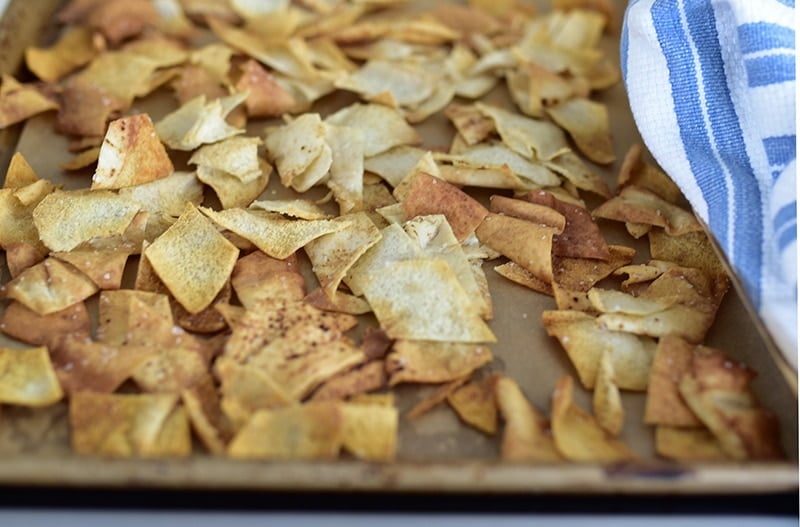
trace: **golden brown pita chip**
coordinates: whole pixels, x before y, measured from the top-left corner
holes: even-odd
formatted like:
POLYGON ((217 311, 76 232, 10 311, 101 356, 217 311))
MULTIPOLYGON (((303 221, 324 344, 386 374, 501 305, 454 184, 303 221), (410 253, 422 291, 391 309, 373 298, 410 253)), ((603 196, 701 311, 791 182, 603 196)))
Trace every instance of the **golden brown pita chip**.
POLYGON ((61 400, 64 394, 58 380, 46 348, 40 347, 20 350, 7 348, 0 348, 0 403, 24 406, 38 407, 51 405, 61 400))
POLYGON ((384 387, 387 383, 388 378, 383 360, 373 360, 365 364, 332 377, 326 381, 315 391, 310 400, 314 401, 323 400, 345 400, 354 396, 374 391, 384 387))
POLYGON ((109 238, 122 235, 131 224, 140 209, 139 204, 106 190, 93 191, 87 190, 57 191, 45 196, 33 211, 33 220, 41 238, 47 247, 54 251, 68 252, 83 244, 96 239, 109 238))
POLYGON ((21 188, 37 182, 39 178, 34 170, 30 165, 21 152, 15 152, 10 161, 5 177, 3 188, 6 189, 21 188))
POLYGON ((350 225, 348 221, 322 220, 311 221, 303 220, 289 220, 277 214, 267 213, 254 209, 227 209, 220 211, 215 211, 201 206, 200 210, 214 222, 252 242, 262 251, 273 258, 283 259, 288 257, 313 240, 327 234, 345 229, 350 225))
POLYGON ((245 100, 246 94, 235 94, 230 96, 211 100, 207 102, 205 96, 198 96, 164 117, 155 125, 159 138, 170 148, 178 150, 193 150, 204 144, 213 143, 242 133, 245 131, 228 124, 225 119, 235 107, 245 100))
POLYGON ((172 347, 159 347, 134 369, 131 377, 144 392, 159 393, 179 393, 183 390, 193 385, 208 372, 208 364, 205 357, 196 348, 172 347))
POLYGON ((0 90, 0 130, 25 120, 33 116, 47 111, 59 109, 59 104, 45 95, 34 85, 20 83, 10 75, 4 73, 0 90))
POLYGON ((635 459, 635 455, 625 444, 609 435, 597 422, 593 417, 573 403, 573 382, 572 377, 564 376, 557 382, 552 401, 552 423, 553 437, 558 451, 566 458, 573 461, 592 462, 613 462, 635 459))
POLYGON ((262 410, 256 413, 236 435, 228 446, 228 455, 234 458, 245 459, 335 459, 338 455, 344 439, 345 419, 340 404, 331 402, 316 402, 303 405, 297 405, 275 410, 262 410))
POLYGON ((389 384, 393 386, 403 382, 426 383, 436 383, 447 382, 465 377, 477 369, 491 361, 493 357, 488 347, 479 345, 448 342, 434 342, 403 340, 398 340, 394 345, 392 351, 386 356, 386 369, 390 376, 389 384))
POLYGON ((553 159, 559 155, 569 151, 565 135, 557 126, 550 122, 532 119, 488 104, 476 103, 476 108, 484 115, 492 119, 499 135, 507 146, 525 158, 548 161, 553 159))
POLYGON ((5 286, 6 297, 16 300, 40 315, 48 315, 65 309, 92 296, 97 290, 96 285, 85 275, 70 265, 53 258, 48 259, 25 270, 5 286))
POLYGON ((18 302, 13 302, 6 306, 0 319, 0 331, 13 338, 34 345, 45 346, 51 349, 66 335, 75 335, 88 337, 90 329, 90 318, 85 303, 79 302, 63 310, 47 315, 40 315, 18 302))
POLYGON ((702 424, 685 402, 679 392, 680 379, 690 370, 695 346, 674 335, 668 335, 660 339, 658 345, 651 369, 646 401, 644 421, 648 424, 664 425, 675 427, 696 427, 702 424))
POLYGON ((388 150, 393 147, 401 145, 413 145, 419 143, 421 139, 416 130, 409 125, 398 111, 379 104, 354 104, 340 110, 326 118, 326 122, 338 126, 345 126, 361 130, 365 137, 364 150, 364 156, 370 157, 388 150))
POLYGON ((563 459, 556 447, 549 429, 549 424, 542 414, 529 402, 516 382, 508 377, 500 377, 495 385, 497 405, 505 423, 501 444, 501 456, 504 460, 517 461, 557 462, 563 459))
POLYGON ((389 462, 394 460, 396 455, 398 439, 398 410, 393 406, 385 406, 370 404, 345 403, 340 405, 341 410, 344 421, 343 428, 343 448, 359 459, 376 462, 389 462))
POLYGON ((128 38, 138 35, 149 25, 155 24, 157 20, 157 15, 152 3, 145 0, 107 0, 96 5, 89 11, 86 21, 90 26, 99 30, 113 44, 117 44, 128 38))
POLYGON ((263 160, 259 160, 261 169, 261 175, 248 183, 244 183, 238 178, 223 171, 201 166, 197 170, 197 179, 213 189, 224 209, 246 207, 252 203, 266 188, 273 168, 263 160))
POLYGON ((161 394, 101 394, 90 392, 73 393, 70 399, 70 412, 71 441, 73 450, 80 455, 99 455, 109 457, 166 457, 185 453, 185 445, 189 443, 189 431, 187 422, 184 439, 177 432, 174 443, 165 442, 159 437, 163 432, 174 433, 183 429, 179 420, 175 422, 172 417, 177 399, 175 395, 161 394))
POLYGON ((219 455, 226 453, 227 445, 233 436, 233 430, 231 424, 222 411, 216 386, 212 375, 205 375, 192 385, 181 392, 181 400, 190 420, 193 429, 204 445, 212 454, 219 455))
POLYGON ((633 185, 650 191, 671 203, 676 203, 682 198, 682 194, 678 186, 662 171, 657 167, 643 160, 643 147, 639 144, 632 144, 625 156, 617 178, 617 187, 621 188, 626 186, 633 185))
POLYGON ((598 424, 611 435, 619 436, 624 424, 624 411, 619 390, 614 381, 614 370, 610 352, 606 350, 601 356, 595 383, 593 395, 593 411, 598 424))
POLYGON ((563 215, 550 207, 522 200, 509 198, 504 196, 496 195, 490 197, 490 211, 497 214, 503 214, 554 228, 558 234, 563 232, 566 222, 563 215))
POLYGON ((612 163, 615 159, 614 149, 611 136, 608 111, 605 105, 582 97, 576 97, 549 107, 545 110, 550 118, 569 133, 582 153, 595 162, 602 164, 612 163))
POLYGON ((318 288, 307 295, 303 299, 304 302, 309 304, 320 310, 329 311, 353 315, 363 315, 371 312, 373 310, 365 299, 341 291, 337 291, 333 299, 329 298, 322 288, 318 288))
POLYGON ((684 267, 693 267, 701 269, 711 276, 727 276, 725 269, 719 259, 715 248, 705 233, 701 232, 692 232, 679 236, 671 236, 658 228, 649 233, 650 254, 653 259, 673 262, 684 267))
POLYGON ((398 338, 418 340, 432 340, 444 342, 493 342, 497 339, 475 309, 446 261, 439 259, 417 259, 390 263, 370 277, 364 293, 382 327, 390 338, 398 338))
POLYGON ((468 145, 474 145, 488 138, 495 129, 494 121, 490 118, 485 116, 475 106, 469 105, 462 105, 453 103, 443 112, 451 121, 468 145))
POLYGON ((73 265, 77 269, 82 272, 94 282, 100 290, 120 289, 124 269, 129 256, 126 251, 110 251, 76 250, 69 252, 53 252, 53 257, 73 265))
POLYGON ((47 48, 28 47, 25 51, 25 59, 27 67, 40 79, 51 82, 60 79, 69 73, 91 61, 98 52, 93 43, 93 33, 90 28, 78 26, 69 28, 63 33, 55 44, 47 48))
POLYGON ((98 165, 92 179, 92 189, 116 189, 138 185, 166 177, 175 170, 163 146, 156 135, 154 126, 148 114, 138 114, 112 121, 109 125, 99 153, 98 165))
POLYGON ((286 406, 293 402, 289 396, 281 391, 280 387, 263 371, 242 364, 223 356, 214 363, 214 370, 221 383, 220 389, 221 395, 220 406, 225 415, 230 421, 235 431, 244 426, 253 414, 260 410, 277 408, 286 406))
POLYGON ((531 273, 537 278, 547 283, 553 280, 551 252, 555 229, 514 217, 490 213, 477 228, 476 233, 479 240, 510 259, 518 265, 531 273))
POLYGON ((660 425, 655 428, 655 447, 657 455, 670 459, 681 461, 720 461, 730 459, 722 449, 719 442, 711 432, 704 428, 688 428, 660 425))
POLYGON ((672 236, 678 236, 703 229, 692 213, 668 202, 648 190, 632 185, 623 188, 619 195, 605 202, 592 212, 595 217, 640 224, 645 224, 664 228, 667 233, 672 236))
POLYGON ((374 224, 366 213, 361 212, 338 217, 337 221, 342 221, 348 224, 347 228, 318 237, 305 245, 304 249, 311 262, 313 271, 317 277, 324 292, 329 299, 334 299, 340 284, 345 275, 355 262, 371 247, 381 239, 381 233, 374 224))
POLYGON ((554 257, 553 261, 554 275, 554 282, 563 288, 578 291, 587 291, 600 281, 613 273, 622 266, 630 263, 635 255, 635 249, 618 245, 608 245, 608 252, 609 256, 607 260, 601 260, 584 258, 554 257))
POLYGON ((543 311, 542 316, 545 328, 549 336, 556 337, 570 358, 584 387, 588 389, 594 388, 600 360, 604 351, 609 351, 615 375, 615 384, 622 389, 638 391, 644 391, 647 386, 651 366, 657 343, 649 338, 612 330, 596 324, 596 319, 591 315, 577 311, 543 311))
POLYGON ((221 83, 205 68, 199 65, 193 64, 185 64, 176 71, 175 77, 169 84, 174 91, 179 105, 183 105, 200 96, 204 96, 208 99, 213 99, 223 97, 228 93, 221 83))
POLYGON ((257 151, 261 140, 255 137, 233 137, 211 144, 202 146, 194 152, 188 163, 223 171, 238 178, 244 183, 248 183, 262 175, 257 151))
POLYGON ((564 231, 554 237, 553 246, 553 254, 557 256, 608 260, 609 256, 608 246, 599 228, 585 208, 567 202, 545 191, 532 191, 522 196, 522 199, 552 208, 563 215, 566 220, 564 231))
POLYGON ((404 212, 407 218, 436 214, 443 214, 448 220, 458 241, 462 241, 477 228, 489 212, 481 204, 456 187, 438 178, 422 172, 417 172, 411 179, 406 195, 402 201, 404 212))
POLYGON ((297 301, 303 299, 305 294, 305 279, 299 272, 295 254, 283 260, 274 259, 259 251, 255 251, 239 259, 234 267, 231 278, 231 283, 241 303, 247 308, 251 308, 262 302, 276 300, 297 301))
POLYGON ((551 282, 546 282, 513 261, 509 261, 501 265, 494 267, 494 271, 509 280, 540 293, 550 296, 554 296, 554 287, 551 282))
POLYGON ((465 423, 489 435, 494 435, 497 430, 497 406, 495 393, 499 375, 495 374, 480 381, 474 381, 459 388, 447 396, 448 403, 465 423))
POLYGON ((237 259, 239 251, 218 232, 211 223, 193 206, 189 205, 179 219, 160 237, 145 249, 145 255, 160 278, 183 307, 191 313, 196 313, 209 306, 228 280, 237 259))
MULTIPOLYGON (((12 188, 0 189, 0 246, 8 252, 15 247, 23 253, 18 256, 24 256, 26 250, 22 247, 27 247, 31 249, 30 257, 37 253, 42 257, 46 254, 47 250, 40 240, 40 234, 36 226, 31 220, 33 213, 41 200, 54 190, 54 186, 46 181, 41 180, 18 189, 12 188), (26 194, 26 202, 21 201, 22 193, 26 194), (31 191, 35 192, 36 198, 30 195, 31 191)), ((21 258, 19 263, 24 264, 27 258, 21 258)))
POLYGON ((154 352, 153 348, 136 345, 118 345, 92 341, 88 336, 70 335, 63 339, 50 351, 59 380, 65 391, 71 394, 84 391, 111 393, 121 386, 132 374, 134 370, 154 352))
POLYGON ((735 459, 782 459, 785 455, 781 446, 776 416, 760 407, 749 386, 756 373, 743 364, 735 364, 719 350, 702 346, 695 349, 690 370, 680 379, 679 390, 685 402, 714 435, 727 455, 735 459))
POLYGON ((79 153, 68 161, 59 165, 63 170, 70 171, 77 171, 88 167, 97 163, 101 149, 100 147, 92 147, 79 153))
POLYGON ((244 103, 249 117, 266 117, 279 116, 289 112, 297 107, 297 102, 294 97, 279 84, 272 75, 265 70, 259 63, 253 60, 248 60, 242 67, 242 73, 236 84, 236 89, 241 92, 247 92, 248 96, 244 103))

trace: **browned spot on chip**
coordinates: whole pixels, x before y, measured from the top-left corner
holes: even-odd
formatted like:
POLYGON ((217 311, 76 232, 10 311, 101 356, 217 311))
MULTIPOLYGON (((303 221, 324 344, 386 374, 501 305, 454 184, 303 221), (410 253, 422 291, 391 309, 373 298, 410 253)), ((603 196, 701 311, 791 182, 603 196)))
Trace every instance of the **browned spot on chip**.
POLYGON ((702 423, 686 404, 679 392, 680 379, 689 371, 691 366, 694 346, 679 337, 670 335, 660 338, 654 358, 649 380, 645 412, 644 423, 682 427, 697 427, 702 423))
POLYGON ((225 453, 227 445, 233 436, 232 425, 222 411, 216 386, 211 375, 205 375, 192 385, 181 392, 181 399, 186 410, 193 428, 205 446, 213 454, 220 455, 225 453))
POLYGON ((555 232, 553 228, 534 223, 514 217, 489 213, 478 227, 476 233, 479 240, 508 258, 532 274, 538 279, 549 284, 553 279, 551 253, 555 232))
POLYGON ((4 309, 0 323, 0 331, 13 338, 30 344, 46 346, 51 350, 65 335, 89 336, 90 324, 89 314, 84 302, 77 303, 63 310, 46 315, 40 315, 18 302, 13 302, 4 309))

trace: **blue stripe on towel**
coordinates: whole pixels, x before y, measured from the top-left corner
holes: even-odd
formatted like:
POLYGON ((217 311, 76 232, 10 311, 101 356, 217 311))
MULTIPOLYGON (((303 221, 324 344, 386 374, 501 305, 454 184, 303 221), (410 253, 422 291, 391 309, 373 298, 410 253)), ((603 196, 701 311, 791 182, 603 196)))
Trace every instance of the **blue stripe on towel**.
POLYGON ((741 52, 745 54, 776 49, 782 49, 793 50, 795 46, 795 31, 791 28, 772 23, 762 22, 755 22, 741 25, 738 29, 739 41, 741 52))
POLYGON ((797 226, 795 221, 790 225, 786 226, 785 230, 778 235, 778 243, 777 241, 778 248, 781 252, 785 250, 789 245, 796 242, 797 236, 797 226))
POLYGON ((679 127, 679 132, 688 161, 706 202, 717 204, 709 212, 709 225, 722 247, 727 247, 728 217, 727 212, 719 213, 728 209, 729 198, 722 168, 715 158, 712 146, 706 134, 702 109, 700 105, 699 92, 691 49, 684 33, 676 0, 656 1, 651 8, 651 14, 658 40, 667 63, 674 107, 679 127))
POLYGON ((796 222, 797 212, 797 205, 796 201, 792 201, 792 202, 782 207, 777 213, 773 219, 773 226, 776 231, 780 229, 785 223, 792 221, 796 222))
MULTIPOLYGON (((748 155, 741 127, 728 86, 713 7, 710 0, 696 0, 683 5, 688 10, 685 14, 690 34, 698 54, 709 122, 719 155, 733 181, 733 202, 728 205, 734 207, 734 232, 735 242, 731 256, 734 264, 743 276, 743 281, 749 285, 755 301, 760 297, 760 274, 762 262, 763 218, 761 208, 752 204, 761 203, 760 189, 748 155)), ((730 211, 720 208, 720 215, 730 211)))
POLYGON ((745 59, 745 64, 749 86, 754 87, 765 86, 795 80, 795 59, 794 55, 788 54, 781 54, 745 59))
POLYGON ((791 161, 796 158, 796 135, 777 136, 767 137, 762 140, 769 164, 774 167, 775 166, 782 168, 786 166, 791 161))

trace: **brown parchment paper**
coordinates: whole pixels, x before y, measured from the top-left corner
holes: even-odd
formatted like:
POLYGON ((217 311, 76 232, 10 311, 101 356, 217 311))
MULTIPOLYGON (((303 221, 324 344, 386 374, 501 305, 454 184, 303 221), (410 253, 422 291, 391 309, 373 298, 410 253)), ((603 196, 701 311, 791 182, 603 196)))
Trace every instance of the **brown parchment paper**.
MULTIPOLYGON (((390 465, 364 463, 345 459, 331 463, 235 461, 212 457, 199 448, 189 460, 112 460, 74 456, 71 452, 65 403, 42 410, 0 407, 0 484, 35 484, 303 490, 329 490, 463 492, 698 493, 765 492, 798 488, 796 375, 783 365, 738 294, 732 290, 725 299, 706 342, 751 365, 759 374, 754 386, 761 403, 780 416, 783 444, 790 460, 777 463, 733 463, 686 465, 656 459, 653 450, 653 429, 642 424, 645 393, 623 393, 626 422, 621 437, 641 459, 631 464, 608 466, 585 464, 538 465, 501 463, 497 438, 489 438, 461 424, 446 404, 412 422, 401 418, 398 461, 390 465)), ((496 359, 485 370, 504 372, 518 381, 534 404, 549 413, 550 397, 559 376, 575 373, 562 349, 543 329, 540 312, 555 307, 553 299, 508 282, 491 270, 497 262, 487 262, 486 270, 494 303, 494 318, 490 324, 499 341, 491 347, 496 359)), ((71 189, 86 186, 92 170, 65 174, 58 166, 70 158, 65 137, 52 133, 53 114, 32 118, 18 134, 9 130, 0 133, 0 170, 4 171, 14 150, 22 152, 38 174, 71 189)), ((51 13, 60 2, 14 0, 0 31, 0 41, 10 45, 0 60, 3 71, 18 72, 20 55, 13 48, 52 38, 51 13)), ((622 84, 595 97, 610 108, 617 162, 607 167, 596 167, 613 189, 615 176, 627 147, 640 140, 632 119, 622 84)), ((435 116, 418 126, 428 148, 448 147, 453 130, 442 116, 435 116)), ((633 240, 621 226, 605 222, 601 225, 608 242, 636 246, 638 262, 648 260, 647 243, 633 240)), ((133 111, 148 111, 155 121, 173 107, 171 94, 163 92, 134 103, 133 111)), ((395 390, 401 414, 430 392, 429 388, 401 386, 395 390)), ((325 99, 314 108, 324 115, 355 100, 351 95, 339 94, 325 99)), ((274 174, 265 195, 272 198, 288 194, 274 174)), ((576 386, 576 402, 584 408, 591 409, 591 394, 576 386)), ((606 35, 604 44, 613 58, 617 56, 618 35, 606 35)), ((509 104, 502 88, 489 95, 490 102, 509 104)), ((266 121, 248 124, 250 135, 262 135, 266 121)), ((0 346, 20 347, 24 346, 0 335, 0 346)), ((178 169, 187 159, 179 155, 172 158, 178 169)), ((491 192, 477 191, 477 198, 486 200, 491 192)), ((310 291, 315 279, 307 272, 310 291)), ((620 17, 624 1, 617 6, 620 17)), ((323 195, 312 190, 312 198, 323 195)))

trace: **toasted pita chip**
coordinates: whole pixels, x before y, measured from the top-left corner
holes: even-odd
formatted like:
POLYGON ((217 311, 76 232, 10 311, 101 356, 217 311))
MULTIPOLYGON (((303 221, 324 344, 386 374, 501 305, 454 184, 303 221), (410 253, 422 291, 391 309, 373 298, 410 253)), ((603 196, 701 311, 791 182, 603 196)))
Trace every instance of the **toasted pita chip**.
POLYGON ((667 335, 659 340, 652 366, 648 386, 644 420, 646 424, 662 425, 674 427, 697 427, 701 425, 700 421, 686 404, 679 392, 680 379, 690 370, 695 346, 674 335, 667 335))
POLYGON ((93 33, 90 28, 78 26, 67 29, 54 45, 48 48, 28 47, 25 51, 25 59, 27 67, 40 79, 51 82, 60 79, 69 73, 91 61, 98 52, 93 43, 93 33))
POLYGON ((437 155, 437 160, 447 161, 459 168, 467 168, 500 172, 508 172, 520 179, 521 186, 528 188, 536 188, 558 186, 562 181, 553 170, 539 161, 525 158, 501 143, 492 142, 465 147, 456 155, 437 155))
POLYGON ((330 168, 332 161, 332 152, 325 140, 326 127, 317 113, 307 113, 298 117, 287 124, 270 132, 266 137, 265 144, 267 150, 276 167, 284 186, 290 186, 299 192, 304 192, 322 180, 330 168))
POLYGON ((494 121, 485 115, 473 105, 469 105, 451 104, 444 113, 451 121, 468 145, 473 145, 481 142, 488 138, 495 129, 494 121))
POLYGON ((670 459, 681 461, 720 461, 730 459, 723 450, 719 442, 711 432, 704 428, 688 428, 659 425, 655 431, 655 447, 657 455, 670 459))
POLYGON ((389 384, 393 386, 403 382, 428 383, 436 383, 447 382, 465 377, 493 359, 492 354, 488 347, 479 345, 448 342, 435 342, 400 340, 395 343, 393 348, 386 358, 386 369, 390 376, 389 384))
POLYGON ((615 384, 622 389, 637 391, 645 391, 649 378, 649 374, 657 344, 649 338, 612 330, 597 325, 593 316, 577 311, 543 311, 542 318, 548 335, 556 337, 570 358, 584 387, 588 389, 594 388, 600 359, 605 349, 611 353, 611 360, 614 371, 615 384))
POLYGON ((39 180, 33 183, 17 188, 6 188, 0 189, 0 246, 7 251, 12 247, 22 244, 31 247, 39 253, 46 253, 46 249, 40 240, 40 233, 38 228, 31 220, 33 213, 43 199, 55 190, 55 186, 45 180, 39 180))
POLYGON ((489 435, 494 435, 497 430, 497 406, 495 393, 499 375, 495 374, 480 381, 474 381, 459 388, 447 396, 447 400, 450 405, 463 421, 469 425, 489 435))
POLYGON ((92 189, 116 189, 137 185, 166 177, 173 172, 174 168, 163 146, 156 136, 154 125, 147 114, 138 114, 112 121, 109 126, 99 152, 98 165, 92 180, 92 189))
POLYGON ((354 104, 340 110, 326 118, 326 122, 334 125, 355 128, 362 131, 364 139, 364 156, 370 157, 386 151, 393 147, 401 145, 413 145, 422 141, 416 130, 410 126, 398 112, 386 106, 375 104, 354 104))
POLYGON ((364 166, 365 170, 378 175, 393 187, 397 187, 402 181, 408 177, 426 154, 426 151, 412 146, 403 145, 391 148, 379 154, 367 157, 364 162, 364 166))
POLYGON ((553 208, 517 199, 510 198, 498 195, 492 195, 490 198, 490 211, 497 214, 503 214, 554 228, 558 234, 563 232, 566 222, 564 216, 553 208))
POLYGON ((240 134, 245 131, 226 124, 225 117, 246 98, 246 94, 235 94, 230 96, 206 102, 205 96, 200 96, 188 102, 156 123, 155 127, 159 137, 170 148, 178 150, 194 150, 201 145, 216 142, 240 134))
POLYGON ((608 246, 599 228, 585 208, 569 203, 545 191, 532 191, 522 196, 524 200, 553 208, 565 217, 566 223, 563 231, 554 237, 553 246, 553 254, 557 256, 584 258, 591 258, 601 260, 608 260, 609 256, 608 246))
POLYGON ((711 276, 728 276, 718 257, 716 250, 704 232, 692 232, 679 236, 671 236, 657 228, 649 233, 650 254, 653 259, 673 262, 686 267, 693 267, 701 269, 711 276))
POLYGON ((41 238, 47 247, 54 251, 69 252, 84 243, 94 239, 121 236, 130 225, 140 208, 137 203, 108 191, 75 190, 77 191, 58 191, 45 196, 33 211, 33 220, 41 238))
POLYGON ((155 214, 165 215, 171 218, 178 218, 183 211, 187 201, 199 206, 203 199, 203 188, 194 173, 188 172, 173 172, 168 176, 145 184, 119 189, 119 195, 139 204, 141 208, 155 214))
POLYGON ((216 386, 211 375, 205 375, 189 388, 184 389, 181 393, 181 400, 190 420, 192 427, 204 445, 212 454, 219 455, 226 453, 227 445, 233 436, 233 430, 231 424, 221 409, 216 386))
POLYGON ((756 373, 743 364, 735 364, 719 350, 701 346, 695 349, 690 370, 682 376, 679 386, 680 393, 689 407, 717 438, 723 451, 734 459, 780 459, 785 457, 780 442, 777 417, 759 406, 749 386, 756 373))
POLYGON ((92 296, 98 290, 96 285, 85 275, 70 265, 53 258, 48 259, 25 270, 5 286, 6 297, 16 300, 40 315, 49 315, 65 309, 92 296))
POLYGON ((257 150, 261 140, 255 137, 232 137, 212 144, 203 146, 196 151, 188 161, 191 164, 201 165, 212 169, 221 170, 238 178, 245 184, 260 176, 260 168, 257 150))
POLYGON ((107 251, 77 250, 69 252, 57 252, 52 255, 58 259, 69 263, 89 277, 99 289, 120 289, 123 273, 129 254, 124 251, 107 251))
POLYGON ((614 245, 608 245, 609 256, 607 260, 602 260, 583 258, 555 257, 553 261, 554 275, 554 282, 559 286, 570 290, 583 292, 588 291, 599 282, 613 273, 622 266, 628 264, 634 259, 635 249, 624 246, 614 245))
POLYGON ((88 336, 70 335, 60 341, 56 347, 51 350, 51 355, 59 380, 65 391, 73 395, 85 391, 101 393, 110 393, 115 391, 132 375, 134 370, 154 352, 152 348, 136 345, 118 345, 92 341, 88 336))
POLYGON ((321 236, 349 228, 349 221, 319 220, 314 221, 300 220, 288 220, 279 215, 262 212, 254 209, 228 209, 218 212, 201 206, 200 210, 214 222, 254 243, 261 251, 274 258, 283 259, 288 257, 313 240, 321 236))
POLYGON ((337 457, 344 439, 345 419, 340 404, 331 402, 315 402, 300 406, 296 405, 276 410, 262 410, 256 413, 236 435, 228 446, 228 455, 234 458, 245 459, 333 459, 337 457))
POLYGON ((8 74, 3 74, 2 79, 2 86, 0 86, 0 130, 25 120, 33 116, 47 111, 59 109, 59 104, 42 93, 34 84, 22 84, 8 74))
POLYGON ((156 347, 167 344, 170 339, 174 340, 179 335, 173 335, 173 319, 167 294, 136 290, 101 291, 98 306, 98 323, 96 331, 97 340, 110 345, 118 345, 131 344, 156 347))
POLYGON ((113 44, 117 44, 126 39, 140 34, 146 26, 153 24, 157 21, 157 14, 151 2, 144 0, 110 0, 105 2, 101 2, 94 6, 87 14, 86 22, 92 27, 97 29, 113 44))
POLYGON ((132 378, 143 392, 158 393, 180 393, 185 389, 192 386, 208 373, 208 363, 205 357, 196 349, 189 347, 159 347, 132 371, 132 378))
POLYGON ((537 278, 547 283, 551 282, 553 277, 551 250, 556 229, 509 216, 490 213, 477 228, 476 233, 480 241, 507 257, 518 265, 530 272, 537 278))
POLYGON ((267 117, 278 116, 291 111, 297 107, 297 102, 294 97, 277 82, 273 76, 254 60, 248 60, 242 67, 242 73, 236 85, 237 90, 248 94, 245 104, 248 116, 255 117, 267 117))
POLYGON ((185 444, 182 440, 179 448, 173 448, 158 439, 163 430, 172 431, 169 422, 177 400, 177 396, 164 394, 102 394, 87 392, 73 393, 70 399, 70 420, 72 449, 77 453, 83 455, 99 455, 111 457, 167 457, 180 453, 185 454, 185 445, 189 443, 189 428, 185 428, 185 444))
POLYGON ((293 255, 283 260, 274 259, 259 251, 255 251, 237 260, 232 273, 231 282, 241 303, 246 307, 251 308, 262 302, 276 300, 297 301, 303 299, 305 292, 305 280, 298 270, 296 257, 293 255))
POLYGON ((326 124, 325 129, 325 139, 331 149, 332 159, 329 178, 327 184, 339 206, 340 214, 344 214, 360 209, 363 203, 364 144, 365 140, 364 134, 360 129, 349 127, 326 124))
POLYGON ((498 274, 511 281, 540 293, 550 296, 554 296, 554 287, 550 282, 546 282, 513 261, 510 261, 493 268, 498 274))
POLYGON ((63 310, 47 315, 40 315, 18 302, 13 302, 6 306, 0 319, 0 331, 19 341, 38 346, 45 346, 52 349, 60 339, 67 335, 79 335, 88 337, 90 329, 90 319, 85 303, 79 302, 63 310))
POLYGON ((579 150, 591 160, 601 164, 609 164, 615 160, 614 150, 610 130, 608 111, 605 105, 582 97, 575 97, 546 108, 546 112, 557 124, 568 132, 575 142, 579 150))
POLYGON ((625 156, 617 178, 617 187, 621 188, 632 185, 648 190, 670 203, 676 204, 682 198, 682 194, 678 186, 661 170, 643 159, 643 147, 638 144, 632 144, 625 156))
POLYGON ((495 385, 497 405, 505 423, 501 445, 501 456, 503 460, 521 461, 557 462, 563 459, 556 447, 549 429, 549 424, 542 414, 529 402, 516 382, 508 377, 500 377, 495 385))
POLYGON ((340 217, 337 221, 344 221, 349 224, 347 228, 318 237, 305 245, 304 249, 311 261, 313 270, 319 281, 324 292, 329 299, 334 299, 340 283, 350 268, 366 251, 380 240, 381 234, 367 215, 363 212, 340 217))
POLYGON ((202 66, 195 64, 184 64, 176 71, 174 79, 170 82, 170 86, 174 91, 179 105, 183 105, 200 96, 204 96, 208 99, 214 99, 228 95, 227 91, 220 82, 209 70, 202 66))
POLYGON ((393 461, 396 455, 398 438, 398 412, 395 407, 370 404, 344 403, 340 406, 344 420, 343 429, 343 447, 357 458, 368 461, 387 462, 393 461))
POLYGON ((678 236, 703 229, 693 214, 664 200, 648 190, 632 185, 623 188, 619 195, 604 203, 593 211, 593 215, 597 217, 633 223, 651 225, 664 228, 668 235, 678 236))
POLYGON ((390 338, 401 338, 419 340, 432 340, 448 342, 494 342, 496 338, 474 309, 464 309, 472 304, 448 264, 435 258, 393 262, 371 276, 366 286, 365 295, 382 327, 390 338))
POLYGON ((225 209, 231 208, 246 207, 259 197, 267 186, 273 168, 263 160, 259 160, 261 171, 259 176, 248 183, 244 183, 238 178, 223 171, 201 166, 197 169, 197 179, 212 188, 225 209))
POLYGON ((13 189, 25 187, 37 182, 40 179, 21 152, 15 152, 12 157, 5 175, 3 189, 13 189))
POLYGON ((610 352, 606 350, 601 354, 593 395, 593 411, 598 425, 613 436, 619 436, 624 424, 624 411, 619 390, 614 381, 614 370, 610 352))
POLYGON ((196 313, 208 307, 226 283, 235 264, 239 253, 238 249, 225 239, 203 215, 194 206, 189 205, 179 219, 160 237, 145 249, 145 255, 159 277, 182 306, 191 313, 196 313))
POLYGON ((553 437, 559 453, 569 460, 587 462, 613 462, 635 459, 635 455, 625 444, 609 435, 597 422, 592 416, 574 404, 573 399, 573 381, 571 377, 565 375, 557 382, 552 401, 552 423, 553 437))
POLYGON ((380 96, 388 94, 394 107, 415 107, 433 95, 438 78, 432 73, 419 68, 418 64, 396 61, 372 60, 365 63, 361 68, 347 76, 335 82, 335 87, 357 93, 367 100, 374 100, 380 96))
POLYGON ((58 380, 46 348, 39 347, 21 350, 5 348, 0 348, 0 403, 23 406, 38 407, 51 405, 61 400, 64 394, 58 380))
POLYGON ((100 147, 91 147, 79 153, 68 161, 59 165, 63 170, 70 171, 77 171, 88 167, 97 163, 101 149, 100 147))
POLYGON ((457 389, 469 379, 469 374, 442 385, 438 388, 426 396, 405 413, 405 418, 410 421, 417 419, 429 412, 445 401, 457 389))
POLYGON ((158 21, 157 26, 166 34, 182 38, 188 38, 192 36, 196 33, 197 29, 186 16, 179 0, 154 0, 153 5, 158 15, 158 21))
POLYGON ((278 408, 289 405, 292 401, 288 395, 282 392, 279 386, 263 371, 243 365, 223 356, 217 359, 214 365, 214 370, 220 381, 221 400, 220 405, 223 412, 230 421, 235 431, 241 429, 248 421, 253 414, 260 410, 278 408))
POLYGON ((323 400, 345 400, 354 396, 374 391, 384 387, 388 379, 383 360, 373 360, 363 365, 330 378, 315 391, 310 400, 314 401, 323 400))
POLYGON ((27 269, 44 260, 48 253, 47 249, 42 245, 36 246, 20 242, 12 242, 5 247, 7 268, 11 277, 14 278, 27 269))
POLYGON ((257 200, 250 204, 250 208, 276 213, 296 219, 313 220, 329 219, 330 215, 313 202, 306 199, 287 199, 285 200, 257 200))
POLYGON ((484 115, 493 120, 497 131, 506 145, 514 151, 526 158, 546 161, 551 160, 559 155, 569 151, 564 133, 556 126, 550 122, 531 119, 502 109, 498 107, 476 102, 476 108, 484 115))

